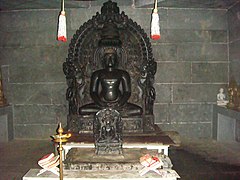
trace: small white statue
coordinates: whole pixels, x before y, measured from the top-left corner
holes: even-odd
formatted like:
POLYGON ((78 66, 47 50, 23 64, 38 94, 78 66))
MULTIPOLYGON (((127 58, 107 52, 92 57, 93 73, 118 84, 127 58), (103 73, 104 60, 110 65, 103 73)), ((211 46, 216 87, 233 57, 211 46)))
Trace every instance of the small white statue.
POLYGON ((225 96, 224 90, 225 89, 221 88, 220 87, 219 92, 217 95, 217 105, 222 106, 226 106, 228 102, 226 99, 226 94, 225 96))

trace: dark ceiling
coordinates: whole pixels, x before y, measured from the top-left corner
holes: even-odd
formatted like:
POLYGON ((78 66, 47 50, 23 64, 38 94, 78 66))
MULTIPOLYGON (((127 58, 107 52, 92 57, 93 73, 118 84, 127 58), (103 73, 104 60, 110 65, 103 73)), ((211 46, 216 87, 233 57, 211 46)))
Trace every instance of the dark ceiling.
MULTIPOLYGON (((240 1, 240 0, 158 0, 158 6, 161 7, 187 8, 206 8, 223 9, 227 9, 229 8, 240 1)), ((61 0, 0 0, 0 10, 13 10, 36 9, 59 9, 59 8, 61 4, 61 0)), ((104 3, 108 0, 65 0, 65 8, 86 8, 92 6, 100 6, 104 3)), ((125 5, 128 6, 132 6, 138 8, 144 7, 147 8, 153 8, 153 6, 154 0, 113 0, 113 1, 118 3, 119 6, 125 5)))

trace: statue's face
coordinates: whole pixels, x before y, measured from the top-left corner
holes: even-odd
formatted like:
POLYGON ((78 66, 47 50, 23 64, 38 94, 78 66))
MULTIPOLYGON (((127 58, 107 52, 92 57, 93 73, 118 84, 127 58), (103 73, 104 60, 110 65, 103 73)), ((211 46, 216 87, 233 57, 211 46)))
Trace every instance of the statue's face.
POLYGON ((115 53, 107 53, 106 55, 105 53, 104 59, 104 63, 105 67, 116 67, 117 63, 116 60, 117 62, 117 57, 115 53))
POLYGON ((221 87, 219 90, 220 93, 223 93, 224 91, 223 87, 222 89, 221 87))

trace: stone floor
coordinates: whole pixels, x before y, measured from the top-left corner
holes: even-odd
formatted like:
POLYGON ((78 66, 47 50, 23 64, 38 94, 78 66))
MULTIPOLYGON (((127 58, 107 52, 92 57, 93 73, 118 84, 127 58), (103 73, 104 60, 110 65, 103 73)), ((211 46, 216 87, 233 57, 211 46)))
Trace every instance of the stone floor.
MULTIPOLYGON (((171 147, 169 153, 171 159, 174 166, 173 169, 175 169, 181 177, 182 180, 236 180, 240 179, 240 143, 218 143, 212 140, 197 140, 186 139, 181 141, 181 145, 177 147, 171 147)), ((20 180, 24 175, 30 168, 39 168, 36 161, 44 155, 48 153, 54 152, 54 148, 53 144, 49 141, 37 140, 32 141, 22 140, 16 140, 6 143, 0 143, 0 180, 20 180)))

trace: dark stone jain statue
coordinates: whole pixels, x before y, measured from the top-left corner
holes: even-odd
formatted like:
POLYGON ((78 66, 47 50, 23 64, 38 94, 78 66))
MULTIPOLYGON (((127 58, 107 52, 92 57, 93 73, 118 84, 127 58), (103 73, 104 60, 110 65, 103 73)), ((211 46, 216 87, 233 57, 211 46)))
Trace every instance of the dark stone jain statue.
POLYGON ((131 116, 140 115, 142 114, 142 108, 137 105, 128 102, 128 100, 131 95, 131 80, 129 74, 125 71, 117 68, 118 61, 117 60, 117 54, 115 48, 109 48, 104 49, 104 57, 102 61, 103 69, 98 70, 94 72, 91 77, 90 88, 90 94, 92 99, 94 103, 87 104, 79 108, 79 114, 83 115, 96 114, 100 110, 106 108, 111 108, 116 110, 123 116, 127 116, 127 117, 131 116))
MULTIPOLYGON (((79 28, 73 36, 69 45, 68 56, 63 64, 63 69, 66 76, 68 88, 67 87, 66 97, 69 103, 69 113, 67 119, 67 125, 66 129, 76 134, 93 133, 93 126, 97 112, 108 109, 112 112, 118 112, 123 124, 123 134, 130 134, 152 132, 154 131, 154 118, 153 111, 155 97, 154 78, 158 64, 154 60, 150 41, 144 30, 135 22, 122 12, 120 14, 118 4, 109 0, 101 7, 101 13, 97 12, 98 13, 82 25, 79 28)), ((108 132, 99 132, 103 134, 108 132)))

